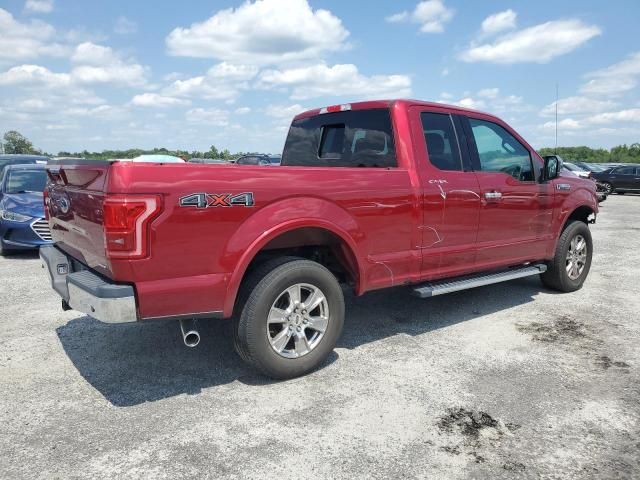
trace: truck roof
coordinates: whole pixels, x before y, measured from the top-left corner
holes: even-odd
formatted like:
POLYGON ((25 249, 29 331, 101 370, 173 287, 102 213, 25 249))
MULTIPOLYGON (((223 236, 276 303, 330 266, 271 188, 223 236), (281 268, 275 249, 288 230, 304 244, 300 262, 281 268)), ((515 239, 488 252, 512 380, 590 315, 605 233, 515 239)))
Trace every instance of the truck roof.
POLYGON ((317 115, 321 113, 327 113, 326 109, 345 107, 349 110, 361 110, 381 108, 390 108, 395 105, 400 105, 405 108, 412 106, 437 107, 460 111, 479 113, 486 115, 493 116, 491 114, 477 110, 449 104, 411 99, 388 99, 386 100, 374 100, 350 103, 339 104, 334 106, 318 108, 312 109, 301 113, 295 116, 294 120, 305 118, 317 115))

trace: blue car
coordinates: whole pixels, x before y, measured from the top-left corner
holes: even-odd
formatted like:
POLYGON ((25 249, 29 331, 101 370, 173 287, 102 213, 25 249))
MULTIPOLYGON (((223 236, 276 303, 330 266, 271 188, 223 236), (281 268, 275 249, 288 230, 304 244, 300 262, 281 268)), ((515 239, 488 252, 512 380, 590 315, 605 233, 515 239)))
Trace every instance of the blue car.
POLYGON ((42 245, 51 244, 51 236, 48 223, 44 218, 43 192, 46 182, 46 177, 45 165, 37 164, 27 164, 23 165, 10 165, 5 167, 0 179, 0 256, 16 251, 37 249, 42 245))

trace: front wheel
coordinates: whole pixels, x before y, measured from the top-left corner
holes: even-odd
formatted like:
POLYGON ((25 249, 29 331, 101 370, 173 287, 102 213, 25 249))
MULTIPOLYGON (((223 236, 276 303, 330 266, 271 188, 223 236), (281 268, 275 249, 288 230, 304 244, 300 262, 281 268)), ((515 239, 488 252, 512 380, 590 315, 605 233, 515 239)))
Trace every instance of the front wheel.
POLYGON ((315 262, 301 259, 287 259, 284 264, 280 261, 270 262, 256 269, 246 281, 240 300, 245 302, 235 322, 235 345, 241 357, 265 375, 278 379, 293 378, 309 372, 318 367, 333 350, 342 330, 344 318, 344 300, 342 291, 336 277, 323 266, 315 262))
POLYGON ((548 287, 564 292, 572 292, 580 289, 585 281, 590 269, 592 257, 593 245, 590 231, 586 223, 577 220, 571 222, 562 233, 558 242, 555 255, 546 272, 541 275, 543 283, 548 287))
POLYGON ((602 188, 605 194, 606 193, 608 195, 612 193, 613 193, 614 189, 611 183, 606 182, 602 182, 602 188))

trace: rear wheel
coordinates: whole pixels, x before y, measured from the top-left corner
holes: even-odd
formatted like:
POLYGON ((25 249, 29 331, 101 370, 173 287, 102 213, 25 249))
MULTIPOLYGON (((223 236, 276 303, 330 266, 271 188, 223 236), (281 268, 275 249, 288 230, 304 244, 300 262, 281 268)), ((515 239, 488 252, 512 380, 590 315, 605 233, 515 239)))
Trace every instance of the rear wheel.
POLYGON ((581 288, 589 272, 592 258, 592 240, 589 228, 584 222, 576 220, 569 223, 562 233, 558 242, 554 259, 548 267, 547 271, 541 275, 543 283, 550 288, 565 292, 572 292, 581 288))
POLYGON ((266 264, 253 272, 247 281, 240 301, 244 301, 241 311, 235 322, 235 345, 241 357, 265 375, 278 379, 291 378, 302 375, 318 367, 333 350, 341 333, 344 319, 344 300, 342 291, 336 277, 323 266, 315 262, 299 259, 281 259, 266 264))
POLYGON ((610 194, 613 193, 614 189, 611 183, 607 182, 602 182, 602 187, 604 191, 606 194, 610 194))

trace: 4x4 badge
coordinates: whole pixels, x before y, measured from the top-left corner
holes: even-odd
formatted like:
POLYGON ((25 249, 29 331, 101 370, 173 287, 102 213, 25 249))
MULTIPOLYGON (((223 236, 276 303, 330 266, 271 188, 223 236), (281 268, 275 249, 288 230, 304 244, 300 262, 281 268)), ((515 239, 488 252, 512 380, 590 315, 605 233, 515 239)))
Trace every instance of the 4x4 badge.
POLYGON ((223 194, 218 194, 196 193, 180 197, 179 203, 181 207, 194 207, 200 209, 219 207, 230 207, 237 206, 252 207, 255 205, 253 193, 249 192, 237 194, 231 194, 227 193, 223 194))

